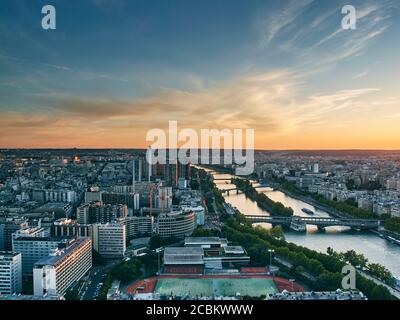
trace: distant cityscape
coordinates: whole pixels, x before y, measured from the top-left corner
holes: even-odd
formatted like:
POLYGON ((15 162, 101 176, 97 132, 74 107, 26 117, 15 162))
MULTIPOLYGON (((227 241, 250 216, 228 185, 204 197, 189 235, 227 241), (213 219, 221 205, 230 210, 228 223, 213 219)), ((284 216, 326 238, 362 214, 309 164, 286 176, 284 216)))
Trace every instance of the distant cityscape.
MULTIPOLYGON (((305 232, 307 224, 319 224, 301 216, 296 220, 297 213, 287 206, 285 210, 277 211, 277 203, 268 198, 266 207, 258 197, 253 199, 249 190, 261 187, 280 191, 314 206, 314 210, 325 209, 331 216, 329 225, 347 225, 340 223, 356 219, 361 230, 367 221, 377 221, 377 227, 363 232, 373 232, 393 245, 400 244, 400 178, 399 174, 400 156, 396 153, 373 153, 369 154, 309 152, 256 152, 256 170, 251 176, 238 178, 233 175, 234 166, 218 165, 204 167, 188 164, 147 165, 144 150, 8 150, 0 151, 0 299, 130 300, 195 299, 241 299, 246 298, 290 300, 297 299, 357 299, 377 298, 376 294, 357 289, 346 291, 337 282, 322 284, 316 270, 299 269, 297 260, 283 249, 288 243, 277 245, 276 241, 284 241, 288 229, 305 232), (229 203, 230 193, 243 193, 263 209, 272 226, 265 229, 266 234, 254 243, 248 243, 245 234, 252 233, 251 220, 245 223, 250 229, 242 230, 238 221, 247 215, 229 203), (267 239, 272 244, 255 253, 252 246, 267 239), (302 230, 293 227, 293 220, 305 224, 302 230), (287 215, 292 223, 285 226, 283 215, 287 215)), ((357 252, 331 252, 326 247, 320 257, 328 256, 339 261, 349 260, 359 272, 380 289, 378 298, 399 297, 399 280, 383 265, 373 263, 357 252)), ((303 216, 314 216, 313 210, 303 208, 303 216)), ((302 268, 307 268, 307 262, 302 262, 302 268)), ((291 248, 292 254, 298 249, 291 248)))

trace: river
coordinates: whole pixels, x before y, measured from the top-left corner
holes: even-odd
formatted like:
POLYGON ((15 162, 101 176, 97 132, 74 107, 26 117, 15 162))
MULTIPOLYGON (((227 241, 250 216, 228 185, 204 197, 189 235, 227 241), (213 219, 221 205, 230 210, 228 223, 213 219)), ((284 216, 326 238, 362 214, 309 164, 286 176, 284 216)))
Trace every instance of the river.
MULTIPOLYGON (((293 231, 285 231, 285 237, 287 241, 321 252, 326 252, 327 248, 331 247, 338 252, 343 252, 352 249, 359 253, 362 253, 371 262, 380 263, 390 270, 394 276, 400 277, 400 246, 391 243, 370 232, 355 231, 345 227, 329 227, 324 231, 320 231, 314 226, 307 226, 307 233, 300 233, 293 231)), ((294 210, 295 215, 304 216, 309 216, 300 209, 307 208, 315 212, 314 216, 319 217, 329 217, 329 214, 301 201, 288 196, 279 191, 275 191, 270 188, 261 188, 257 191, 264 192, 270 199, 280 202, 294 210)), ((248 198, 243 194, 236 194, 236 192, 232 192, 224 197, 226 202, 237 208, 242 213, 246 215, 268 215, 269 213, 259 208, 256 203, 248 198)), ((227 174, 212 174, 217 179, 226 178, 226 182, 222 180, 214 181, 219 189, 228 189, 235 186, 230 183, 231 175, 227 174)), ((270 228, 270 224, 260 224, 266 228, 270 228)))

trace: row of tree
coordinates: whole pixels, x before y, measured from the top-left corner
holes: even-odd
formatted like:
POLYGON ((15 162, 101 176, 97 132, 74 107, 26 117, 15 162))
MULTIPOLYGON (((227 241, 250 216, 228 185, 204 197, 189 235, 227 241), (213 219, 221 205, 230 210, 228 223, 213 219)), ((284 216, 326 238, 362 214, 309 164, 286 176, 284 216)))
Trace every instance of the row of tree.
POLYGON ((387 219, 386 218, 384 225, 385 229, 386 229, 393 232, 400 233, 400 218, 398 217, 391 217, 387 219))
POLYGON ((303 196, 311 196, 315 200, 320 203, 334 208, 357 218, 366 219, 372 219, 376 216, 370 211, 359 208, 357 208, 353 200, 349 200, 345 202, 341 202, 333 200, 329 200, 325 198, 321 195, 316 194, 312 194, 306 191, 299 188, 293 183, 281 178, 273 177, 274 181, 279 183, 283 189, 291 193, 303 196))
POLYGON ((344 262, 349 263, 357 268, 361 268, 370 274, 378 278, 390 286, 394 286, 395 280, 391 272, 387 268, 380 264, 374 263, 368 263, 368 259, 362 254, 357 253, 353 249, 346 252, 342 252, 338 253, 333 250, 332 248, 328 248, 327 251, 328 254, 335 257, 344 262))
POLYGON ((260 208, 267 211, 272 215, 277 216, 284 216, 288 217, 293 215, 293 209, 289 207, 285 207, 281 202, 276 202, 271 199, 263 193, 259 193, 252 185, 252 184, 249 180, 241 179, 235 178, 237 179, 232 179, 232 183, 234 183, 238 189, 244 192, 246 196, 255 201, 260 208))
POLYGON ((345 213, 346 213, 354 217, 362 219, 372 219, 374 218, 374 214, 370 211, 355 207, 349 204, 344 202, 340 202, 332 200, 325 199, 322 195, 313 195, 313 198, 320 203, 327 205, 345 213))

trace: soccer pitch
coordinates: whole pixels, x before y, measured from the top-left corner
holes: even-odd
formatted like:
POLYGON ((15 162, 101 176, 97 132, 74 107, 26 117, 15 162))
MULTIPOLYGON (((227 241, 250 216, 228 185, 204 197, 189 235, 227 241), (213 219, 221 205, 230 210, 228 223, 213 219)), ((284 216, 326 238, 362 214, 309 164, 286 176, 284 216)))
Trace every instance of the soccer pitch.
POLYGON ((262 295, 266 295, 278 292, 274 282, 270 279, 264 278, 166 278, 162 279, 158 279, 157 284, 154 292, 161 295, 186 296, 194 297, 227 296, 235 296, 238 292, 242 296, 250 296, 257 297, 262 295))

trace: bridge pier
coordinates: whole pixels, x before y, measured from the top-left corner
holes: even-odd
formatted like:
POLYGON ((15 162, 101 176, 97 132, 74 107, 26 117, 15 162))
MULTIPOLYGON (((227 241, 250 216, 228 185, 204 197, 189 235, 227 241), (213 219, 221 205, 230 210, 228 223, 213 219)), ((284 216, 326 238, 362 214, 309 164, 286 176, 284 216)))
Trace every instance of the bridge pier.
POLYGON ((318 224, 317 229, 318 227, 318 231, 325 232, 326 230, 326 228, 322 226, 319 226, 318 224))

